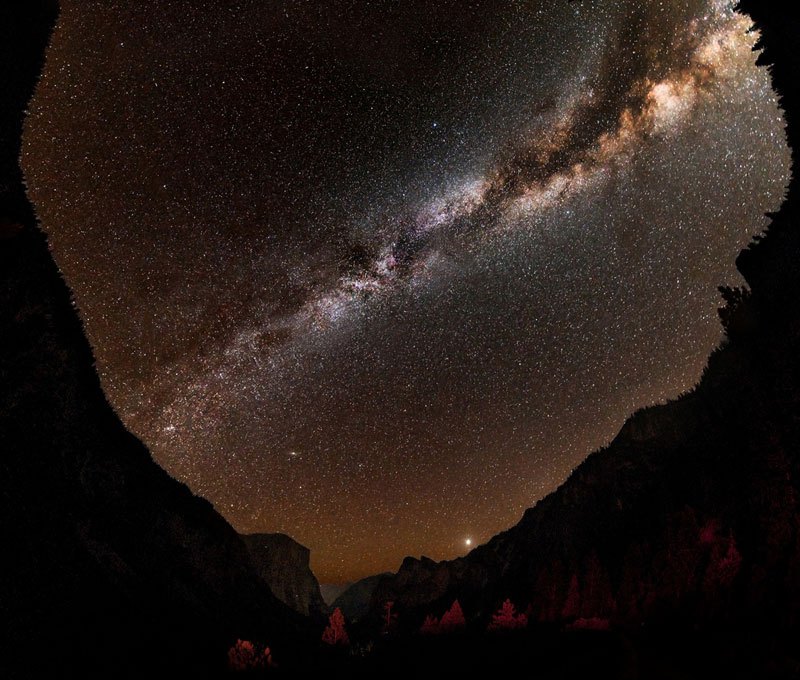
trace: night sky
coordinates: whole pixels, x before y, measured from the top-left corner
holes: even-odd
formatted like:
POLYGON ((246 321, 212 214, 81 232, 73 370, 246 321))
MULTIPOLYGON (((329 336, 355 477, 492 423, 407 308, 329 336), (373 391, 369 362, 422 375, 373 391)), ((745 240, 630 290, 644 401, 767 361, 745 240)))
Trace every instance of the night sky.
POLYGON ((674 397, 694 384, 719 336, 717 284, 741 284, 733 263, 737 253, 766 223, 762 213, 779 206, 789 172, 782 118, 764 70, 755 68, 748 25, 722 0, 483 0, 302 2, 298 0, 62 1, 62 15, 27 125, 23 162, 32 198, 84 319, 105 388, 121 416, 167 470, 211 501, 240 532, 284 531, 312 549, 312 566, 321 582, 341 582, 398 566, 405 554, 452 558, 516 522, 524 509, 556 487, 591 450, 608 442, 635 408, 674 397))

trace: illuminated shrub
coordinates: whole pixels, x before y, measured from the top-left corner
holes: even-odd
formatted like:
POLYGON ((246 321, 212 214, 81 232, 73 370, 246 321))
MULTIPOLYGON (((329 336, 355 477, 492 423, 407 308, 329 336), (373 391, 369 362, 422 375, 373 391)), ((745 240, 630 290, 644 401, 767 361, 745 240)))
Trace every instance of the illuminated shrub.
POLYGON ((510 599, 506 599, 499 610, 493 616, 487 630, 494 631, 513 630, 527 627, 528 619, 525 613, 517 613, 515 606, 510 599))

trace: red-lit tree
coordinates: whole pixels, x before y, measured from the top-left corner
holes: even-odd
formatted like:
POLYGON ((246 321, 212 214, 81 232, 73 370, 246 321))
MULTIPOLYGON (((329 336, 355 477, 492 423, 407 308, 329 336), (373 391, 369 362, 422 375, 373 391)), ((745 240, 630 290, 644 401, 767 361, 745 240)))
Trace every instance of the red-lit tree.
POLYGON ((339 645, 349 645, 349 638, 345 626, 345 620, 340 608, 337 607, 329 618, 329 624, 326 628, 322 637, 322 641, 332 646, 339 645))
POLYGON ((564 605, 562 611, 562 618, 566 619, 575 618, 579 615, 580 609, 580 592, 577 574, 573 573, 571 577, 569 587, 564 605))
POLYGON ((435 617, 429 614, 426 617, 423 623, 420 628, 420 633, 424 635, 437 635, 441 632, 439 620, 435 617))
POLYGON ((270 648, 266 647, 261 655, 257 652, 253 643, 247 640, 238 639, 235 645, 229 649, 228 656, 228 663, 230 670, 240 672, 250 671, 274 666, 270 648))
POLYGON ((388 633, 393 629, 394 625, 397 621, 398 615, 392 611, 394 603, 393 601, 387 601, 384 605, 384 632, 388 633))
POLYGON ((252 642, 245 640, 238 639, 234 646, 229 649, 228 656, 228 663, 231 670, 236 671, 245 671, 255 667, 257 656, 252 642))
POLYGON ((717 540, 717 533, 719 529, 719 521, 715 519, 711 519, 706 522, 700 531, 699 538, 701 545, 713 545, 717 540))
POLYGON ((742 558, 731 531, 728 539, 719 538, 713 548, 710 562, 707 569, 704 587, 708 590, 721 586, 727 588, 731 586, 740 569, 742 558))
POLYGON ((610 629, 610 622, 608 619, 599 617, 590 617, 586 618, 579 618, 566 626, 566 630, 588 630, 605 631, 610 629))
POLYGON ((506 599, 499 610, 495 613, 488 627, 489 631, 512 630, 526 627, 528 622, 527 614, 523 613, 518 614, 514 605, 510 599, 506 599))
POLYGON ((459 602, 456 598, 451 607, 442 617, 439 625, 441 632, 446 633, 454 632, 463 629, 466 624, 464 615, 459 602))

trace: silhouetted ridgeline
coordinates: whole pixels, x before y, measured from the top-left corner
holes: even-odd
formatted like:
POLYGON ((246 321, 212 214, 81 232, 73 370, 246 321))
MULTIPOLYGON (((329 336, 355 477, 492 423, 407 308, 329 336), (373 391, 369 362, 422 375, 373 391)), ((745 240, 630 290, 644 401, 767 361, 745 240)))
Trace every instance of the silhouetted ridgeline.
POLYGON ((105 399, 96 374, 92 354, 65 284, 53 260, 24 193, 18 162, 23 112, 35 85, 58 7, 53 0, 4 0, 0 5, 0 353, 0 623, 0 677, 89 677, 104 671, 105 677, 149 676, 157 669, 179 668, 182 674, 203 674, 224 666, 228 646, 238 637, 265 638, 287 652, 305 629, 302 618, 276 599, 257 574, 238 535, 212 507, 159 469, 142 443, 127 431, 105 399))
MULTIPOLYGON (((611 445, 589 456, 560 488, 528 510, 518 524, 462 558, 441 563, 407 558, 396 576, 383 578, 372 598, 372 617, 377 626, 383 602, 391 599, 408 628, 418 627, 428 612, 439 617, 456 597, 475 626, 482 627, 507 596, 526 609, 532 621, 637 627, 642 623, 680 623, 768 631, 794 629, 800 622, 800 334, 800 232, 797 221, 798 188, 794 171, 788 197, 766 233, 740 254, 737 264, 750 290, 722 290, 726 306, 719 311, 728 339, 712 355, 698 387, 671 403, 641 410, 629 419, 611 445)), ((741 9, 752 14, 762 32, 760 64, 774 63, 770 70, 785 109, 794 164, 797 158, 800 69, 797 48, 800 23, 782 10, 784 3, 759 0, 743 0, 741 9)))

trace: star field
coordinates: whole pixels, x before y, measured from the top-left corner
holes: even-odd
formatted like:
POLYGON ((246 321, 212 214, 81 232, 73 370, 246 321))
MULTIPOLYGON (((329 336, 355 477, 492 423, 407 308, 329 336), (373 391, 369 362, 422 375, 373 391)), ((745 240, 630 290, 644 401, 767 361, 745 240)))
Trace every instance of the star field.
POLYGON ((405 554, 451 558, 488 539, 558 485, 589 452, 609 441, 633 409, 676 396, 693 385, 720 336, 718 284, 741 284, 733 259, 782 200, 789 164, 781 116, 765 70, 756 69, 748 23, 723 0, 394 2, 120 2, 63 0, 60 20, 26 127, 23 163, 32 199, 87 326, 105 389, 120 415, 166 469, 205 497, 241 532, 284 531, 312 549, 312 567, 322 583, 343 581, 398 567, 405 554))

